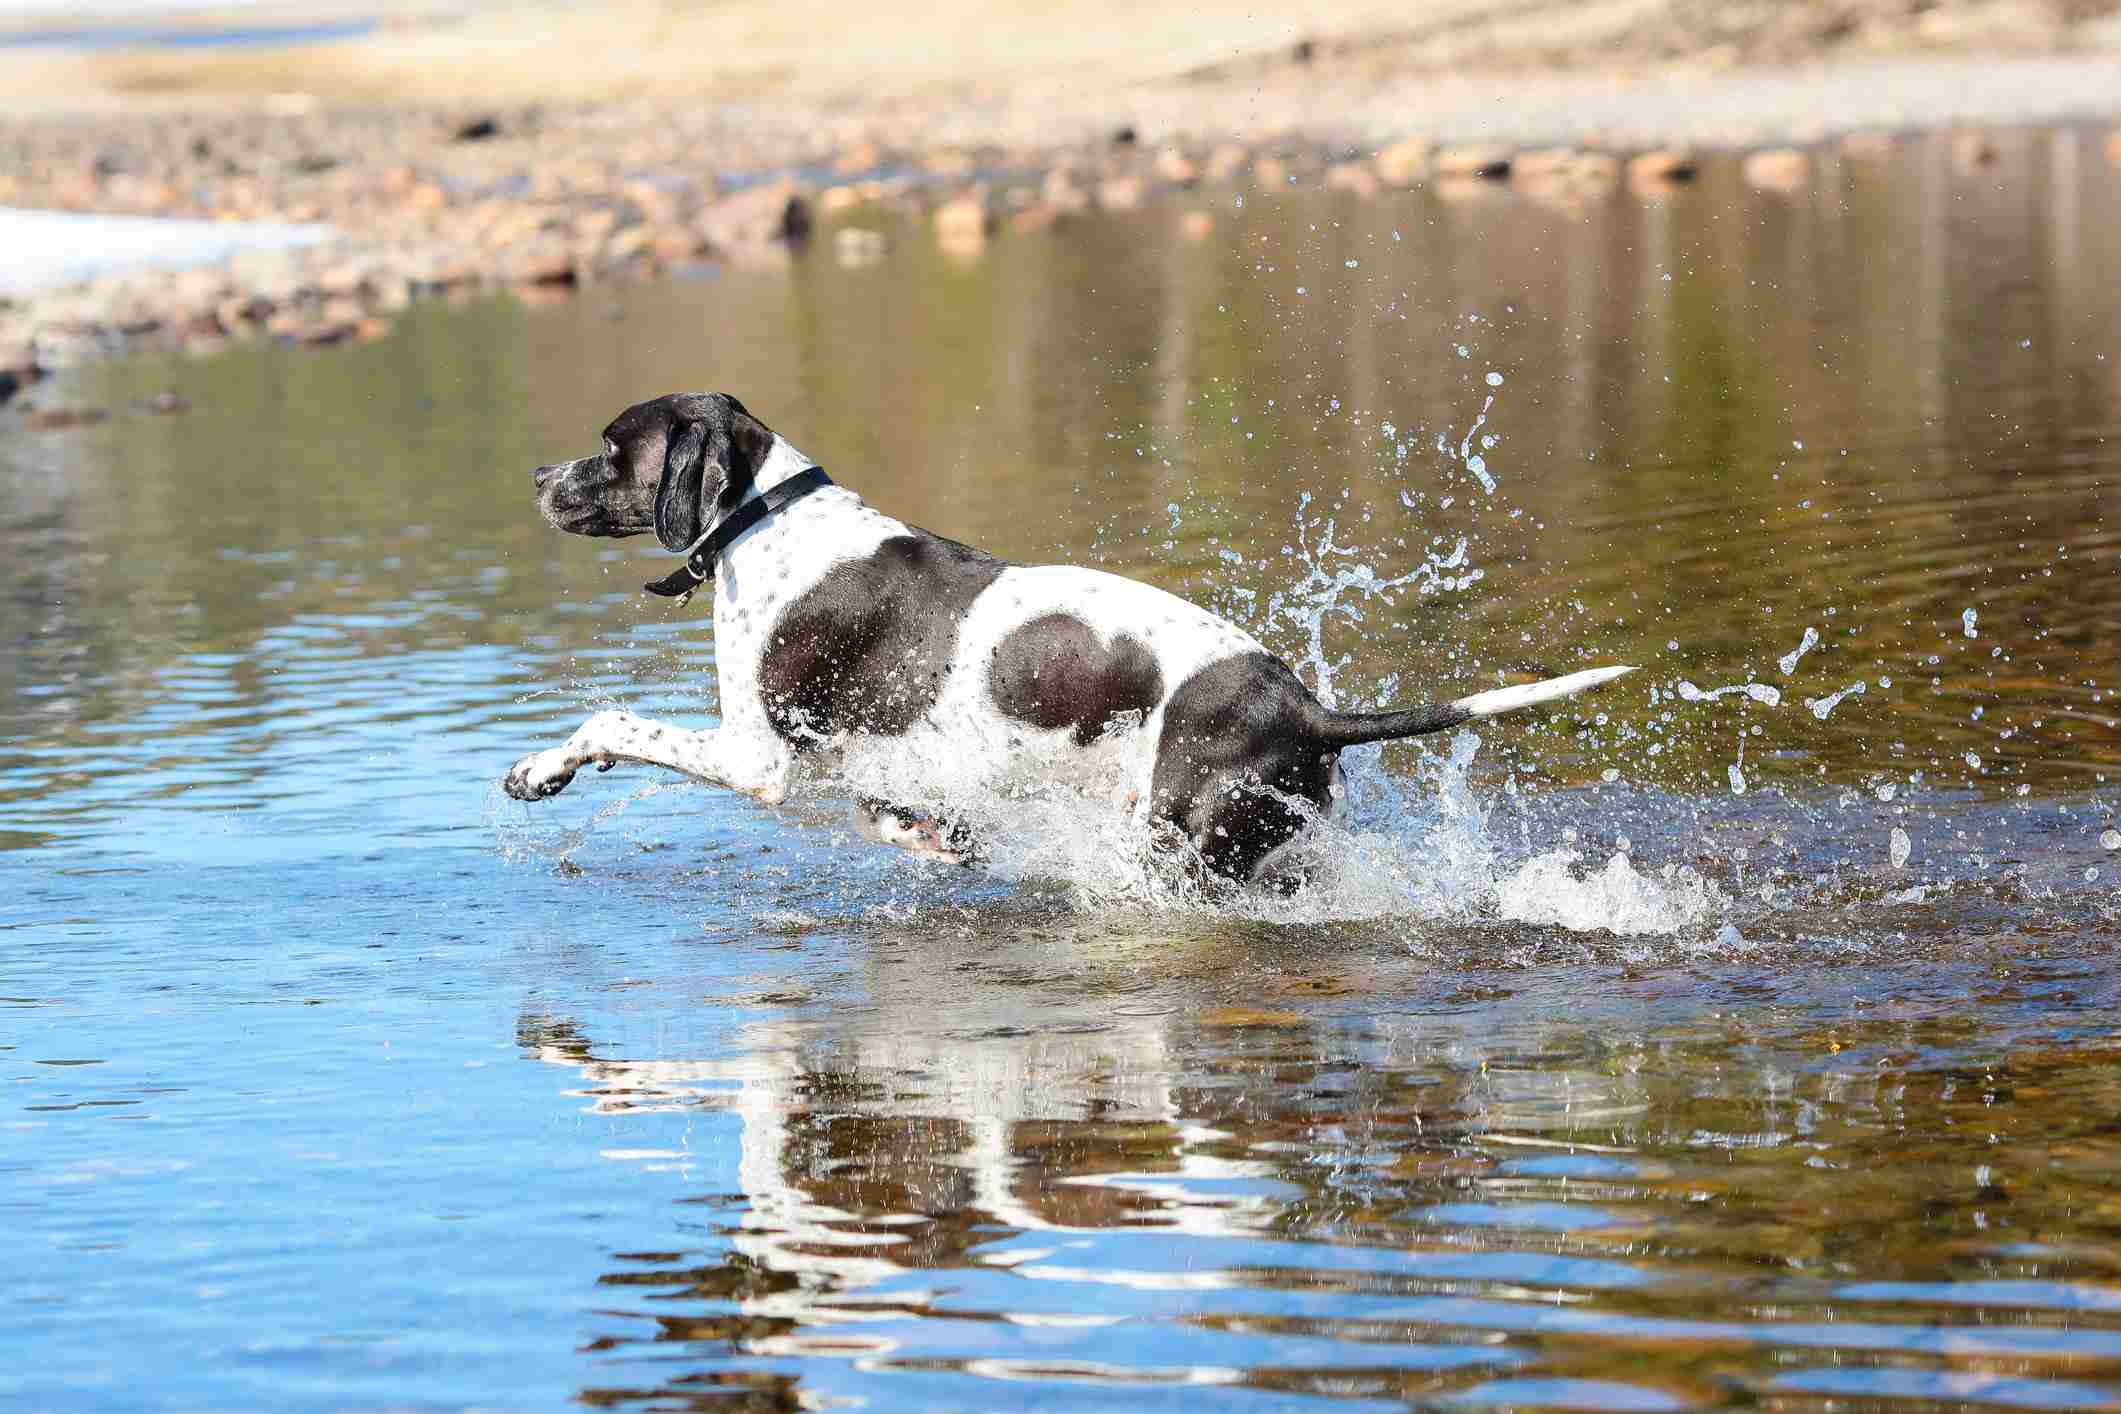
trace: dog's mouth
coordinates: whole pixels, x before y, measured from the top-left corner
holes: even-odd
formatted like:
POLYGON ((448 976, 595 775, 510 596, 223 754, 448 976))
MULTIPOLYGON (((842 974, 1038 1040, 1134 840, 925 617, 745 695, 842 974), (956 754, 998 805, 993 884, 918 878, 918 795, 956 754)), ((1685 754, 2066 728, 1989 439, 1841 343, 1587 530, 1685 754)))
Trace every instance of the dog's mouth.
POLYGON ((595 503, 555 496, 549 497, 541 496, 539 506, 542 516, 551 527, 565 533, 594 537, 623 537, 642 533, 643 527, 629 526, 614 519, 605 507, 595 503))
POLYGON ((602 518, 594 509, 541 500, 540 508, 542 516, 552 528, 567 533, 585 535, 598 534, 602 518))

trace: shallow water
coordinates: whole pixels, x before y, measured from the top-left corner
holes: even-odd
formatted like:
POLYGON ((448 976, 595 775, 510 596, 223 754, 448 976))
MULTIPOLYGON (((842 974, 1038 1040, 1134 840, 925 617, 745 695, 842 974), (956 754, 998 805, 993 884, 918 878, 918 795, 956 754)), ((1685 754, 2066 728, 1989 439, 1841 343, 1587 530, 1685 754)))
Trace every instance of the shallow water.
POLYGON ((0 1149, 0 1349, 0 1396, 26 1407, 1196 1407, 1440 1402, 1643 1409, 1705 1404, 2074 1407, 2121 1403, 2121 1031, 2116 1030, 2115 680, 2121 185, 2088 136, 2014 135, 1994 166, 1961 172, 1942 142, 1824 168, 1805 197, 1751 194, 1720 164, 1692 189, 1563 209, 1484 189, 1366 204, 1315 195, 1216 201, 1215 237, 1187 244, 1156 214, 1088 220, 954 259, 895 222, 881 263, 841 267, 830 231, 788 270, 416 312, 382 345, 84 369, 40 399, 112 407, 109 424, 0 442, 0 1064, 17 1096, 0 1149), (703 719, 714 712, 707 616, 642 600, 664 563, 644 546, 561 539, 530 510, 527 467, 588 449, 607 416, 638 396, 727 388, 881 507, 1015 557, 1104 563, 1236 613, 1347 702, 1419 700, 1614 660, 1645 672, 1570 710, 1359 762, 1356 811, 1321 835, 1320 887, 1297 901, 1214 908, 1142 884, 1065 802, 1030 802, 994 876, 874 851, 824 790, 777 812, 640 775, 590 776, 535 810, 500 798, 498 774, 602 702, 703 719), (166 420, 133 409, 164 387, 194 403, 166 420))

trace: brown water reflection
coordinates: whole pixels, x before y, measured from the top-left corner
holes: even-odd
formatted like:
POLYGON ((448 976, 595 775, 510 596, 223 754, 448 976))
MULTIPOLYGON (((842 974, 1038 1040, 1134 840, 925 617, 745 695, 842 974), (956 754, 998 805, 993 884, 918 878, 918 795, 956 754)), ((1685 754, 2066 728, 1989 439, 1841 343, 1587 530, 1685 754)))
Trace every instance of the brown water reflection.
MULTIPOLYGON (((614 1254, 590 1358, 590 1403, 670 1408, 801 1362, 808 1395, 977 1406, 987 1381, 1029 1380, 1074 1403, 1220 1387, 1353 1398, 1638 1408, 1761 1400, 1804 1405, 1829 1397, 2105 1407, 2121 1374, 2121 1270, 2110 1247, 2121 1221, 2121 1051, 2110 1034, 2043 1040, 2022 1007, 2036 993, 2052 1017, 2111 1005, 2111 979, 2017 950, 1945 945, 1916 967, 1876 960, 1853 1015, 1834 982, 1788 981, 1792 960, 1624 978, 1553 955, 1531 971, 1481 963, 1476 944, 1441 973, 1357 940, 1291 951, 1031 915, 969 929, 872 931, 853 985, 753 1021, 727 1057, 693 1059, 668 1035, 657 1059, 631 1059, 561 1016, 525 1014, 517 1034, 529 1057, 576 1072, 568 1088, 590 1114, 722 1114, 738 1126, 737 1191, 698 1191, 678 1247, 614 1254)), ((683 1169, 706 1154, 608 1152, 607 1158, 683 1169)))

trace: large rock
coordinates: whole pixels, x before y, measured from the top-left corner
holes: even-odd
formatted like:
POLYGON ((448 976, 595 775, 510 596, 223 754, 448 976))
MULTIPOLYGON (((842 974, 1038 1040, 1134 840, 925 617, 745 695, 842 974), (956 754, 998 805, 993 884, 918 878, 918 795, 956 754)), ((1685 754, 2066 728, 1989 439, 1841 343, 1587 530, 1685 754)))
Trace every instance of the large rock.
POLYGON ((694 226, 715 249, 728 253, 740 253, 799 242, 807 237, 814 222, 806 197, 792 182, 765 183, 714 202, 702 210, 694 226))
POLYGON ((939 239, 946 244, 976 242, 984 239, 993 224, 984 193, 975 191, 966 193, 938 207, 934 213, 933 222, 939 239))
POLYGON ((1805 153, 1795 148, 1776 148, 1750 153, 1744 158, 1741 168, 1744 180, 1753 188, 1785 194, 1795 193, 1805 186, 1809 178, 1809 161, 1805 153))
POLYGON ((1430 168, 1432 146, 1425 138, 1409 136, 1378 151, 1373 164, 1380 180, 1388 186, 1401 187, 1408 186, 1426 176, 1430 168))
POLYGON ((1436 174, 1444 178, 1500 180, 1511 175, 1512 155, 1507 149, 1495 146, 1475 145, 1447 148, 1435 155, 1436 174))

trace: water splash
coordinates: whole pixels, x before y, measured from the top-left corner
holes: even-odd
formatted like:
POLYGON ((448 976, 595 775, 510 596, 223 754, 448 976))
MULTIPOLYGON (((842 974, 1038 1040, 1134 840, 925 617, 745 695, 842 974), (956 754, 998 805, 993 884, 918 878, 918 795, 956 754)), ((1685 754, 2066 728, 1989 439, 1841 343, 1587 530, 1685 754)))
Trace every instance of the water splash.
POLYGON ((1815 627, 1808 625, 1805 629, 1799 646, 1778 660, 1778 666, 1782 674, 1786 676, 1793 673, 1799 661, 1820 642, 1820 637, 1815 627))
POLYGON ((1638 873, 1625 853, 1615 852, 1601 869, 1577 873, 1578 852, 1564 848, 1534 857, 1496 887, 1497 911, 1502 918, 1534 924, 1556 925, 1576 931, 1604 930, 1623 935, 1672 934, 1697 925, 1721 911, 1727 902, 1713 884, 1688 867, 1668 864, 1657 878, 1638 873))
POLYGON ((1681 680, 1675 686, 1675 692, 1681 700, 1689 702, 1711 701, 1733 694, 1742 694, 1755 701, 1771 707, 1779 705, 1782 699, 1781 691, 1772 685, 1754 682, 1727 686, 1706 691, 1689 681, 1681 680))
POLYGON ((1866 682, 1859 680, 1821 699, 1805 699, 1805 705, 1818 720, 1825 721, 1841 701, 1850 696, 1863 694, 1866 690, 1866 682))
POLYGON ((1373 599, 1389 607, 1401 590, 1425 596, 1467 589, 1484 578, 1483 570, 1469 566, 1469 539, 1461 534, 1448 554, 1427 550, 1422 564, 1402 575, 1382 576, 1360 559, 1357 547, 1334 544, 1337 520, 1305 520, 1312 496, 1305 492, 1299 499, 1294 545, 1284 547, 1284 554, 1299 560, 1306 574, 1291 588, 1271 595, 1257 631, 1264 636, 1286 626, 1299 627, 1305 634, 1305 652, 1292 666, 1329 708, 1339 706, 1333 676, 1350 661, 1351 654, 1330 660, 1323 643, 1328 624, 1336 616, 1356 625, 1363 622, 1362 604, 1373 599))

